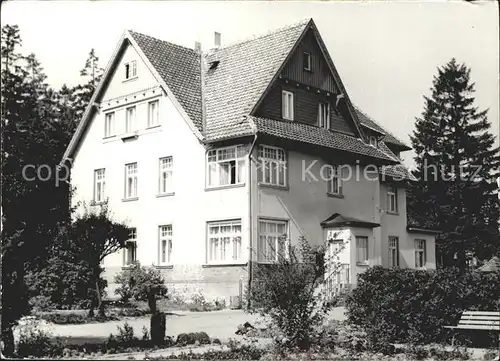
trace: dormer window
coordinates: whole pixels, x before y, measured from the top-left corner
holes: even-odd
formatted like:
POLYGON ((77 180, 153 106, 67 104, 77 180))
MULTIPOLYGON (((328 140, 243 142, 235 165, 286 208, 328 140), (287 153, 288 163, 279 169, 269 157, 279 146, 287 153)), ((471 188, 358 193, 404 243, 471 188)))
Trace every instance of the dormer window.
POLYGON ((307 71, 312 71, 311 58, 311 54, 307 52, 304 52, 303 55, 303 69, 307 71))
POLYGON ((125 63, 125 80, 135 78, 137 75, 137 61, 134 60, 127 63, 125 63))
POLYGON ((369 144, 375 147, 377 147, 377 137, 373 136, 370 136, 369 139, 369 144))
POLYGON ((294 93, 287 91, 283 90, 282 93, 282 118, 288 120, 294 120, 294 93))

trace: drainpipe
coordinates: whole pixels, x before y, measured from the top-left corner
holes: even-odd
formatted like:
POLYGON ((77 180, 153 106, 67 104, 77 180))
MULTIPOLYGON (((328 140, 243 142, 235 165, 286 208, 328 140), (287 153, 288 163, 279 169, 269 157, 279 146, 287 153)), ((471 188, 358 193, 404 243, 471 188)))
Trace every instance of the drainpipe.
MULTIPOLYGON (((253 234, 252 203, 252 153, 255 147, 257 139, 257 133, 255 133, 254 138, 250 150, 248 154, 248 195, 249 215, 248 219, 249 225, 249 247, 248 270, 248 291, 250 291, 253 277, 253 234)), ((247 299, 247 309, 251 308, 250 307, 250 299, 247 299)))

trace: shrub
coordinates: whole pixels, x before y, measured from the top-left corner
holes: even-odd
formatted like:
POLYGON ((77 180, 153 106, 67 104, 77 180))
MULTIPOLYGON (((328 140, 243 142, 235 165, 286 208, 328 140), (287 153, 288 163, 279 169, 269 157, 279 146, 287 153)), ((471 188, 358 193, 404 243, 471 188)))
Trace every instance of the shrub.
POLYGON ((254 311, 269 317, 274 325, 280 330, 284 337, 276 343, 281 347, 307 349, 311 346, 311 339, 316 327, 322 324, 330 306, 322 293, 324 281, 324 254, 320 248, 315 249, 310 246, 305 239, 301 238, 298 246, 288 246, 288 257, 283 256, 283 252, 278 253, 278 261, 274 264, 263 264, 255 265, 254 281, 247 296, 251 301, 254 311))
POLYGON ((132 268, 123 271, 115 277, 115 282, 120 285, 114 292, 124 298, 123 301, 127 301, 132 297, 138 301, 147 301, 152 314, 156 313, 156 300, 159 298, 165 298, 167 294, 167 288, 164 280, 159 270, 152 267, 141 267, 139 263, 135 263, 132 268))
POLYGON ((500 296, 500 274, 487 274, 471 271, 460 272, 456 269, 447 269, 428 271, 405 269, 386 269, 378 266, 370 269, 360 275, 357 286, 347 298, 347 310, 348 322, 361 327, 367 332, 368 340, 373 343, 387 342, 416 343, 443 342, 449 332, 442 326, 451 325, 456 325, 463 310, 496 310, 496 303, 500 296))
POLYGON ((62 348, 60 344, 54 344, 50 342, 51 334, 40 327, 39 321, 33 318, 27 318, 22 325, 19 326, 19 340, 17 352, 18 356, 23 357, 37 357, 54 356, 59 354, 62 352, 62 348))
POLYGON ((126 321, 123 326, 124 327, 117 326, 118 331, 118 335, 116 337, 116 342, 121 343, 125 344, 130 343, 136 339, 134 335, 134 330, 132 326, 130 326, 126 321))

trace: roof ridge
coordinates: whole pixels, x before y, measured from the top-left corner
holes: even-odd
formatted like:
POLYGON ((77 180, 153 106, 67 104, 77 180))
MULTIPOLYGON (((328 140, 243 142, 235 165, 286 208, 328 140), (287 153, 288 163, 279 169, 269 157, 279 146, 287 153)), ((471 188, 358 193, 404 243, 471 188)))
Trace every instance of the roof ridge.
POLYGON ((250 36, 244 39, 238 40, 225 46, 223 46, 216 50, 214 54, 221 50, 225 50, 232 47, 237 46, 259 39, 284 31, 288 30, 308 24, 313 18, 306 18, 301 21, 283 26, 282 27, 267 31, 266 33, 258 34, 250 36))
POLYGON ((197 52, 193 49, 177 44, 164 40, 142 33, 132 30, 129 29, 128 32, 132 34, 136 34, 142 36, 158 41, 165 43, 166 43, 171 46, 176 47, 183 50, 188 50, 192 52, 197 52))
POLYGON ((357 110, 382 129, 386 134, 391 136, 403 144, 407 145, 406 144, 406 143, 389 131, 372 117, 370 116, 365 112, 360 109, 360 108, 353 104, 353 105, 356 109, 357 110))

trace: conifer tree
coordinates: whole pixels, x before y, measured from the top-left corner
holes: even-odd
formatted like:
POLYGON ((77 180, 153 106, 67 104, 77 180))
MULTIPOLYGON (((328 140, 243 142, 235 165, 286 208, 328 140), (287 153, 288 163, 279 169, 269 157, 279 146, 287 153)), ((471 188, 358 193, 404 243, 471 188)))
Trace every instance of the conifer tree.
POLYGON ((424 97, 425 103, 422 117, 416 119, 416 128, 411 139, 415 154, 416 169, 413 173, 419 181, 412 184, 408 192, 408 208, 409 222, 441 231, 437 239, 438 260, 445 266, 457 266, 463 269, 467 266, 467 260, 473 257, 480 260, 488 259, 495 255, 500 255, 499 218, 499 202, 495 192, 498 187, 495 181, 499 174, 500 157, 498 148, 494 146, 495 138, 491 132, 486 110, 479 110, 474 104, 474 84, 471 80, 471 70, 466 66, 453 59, 438 69, 438 74, 434 77, 431 97, 424 97))

